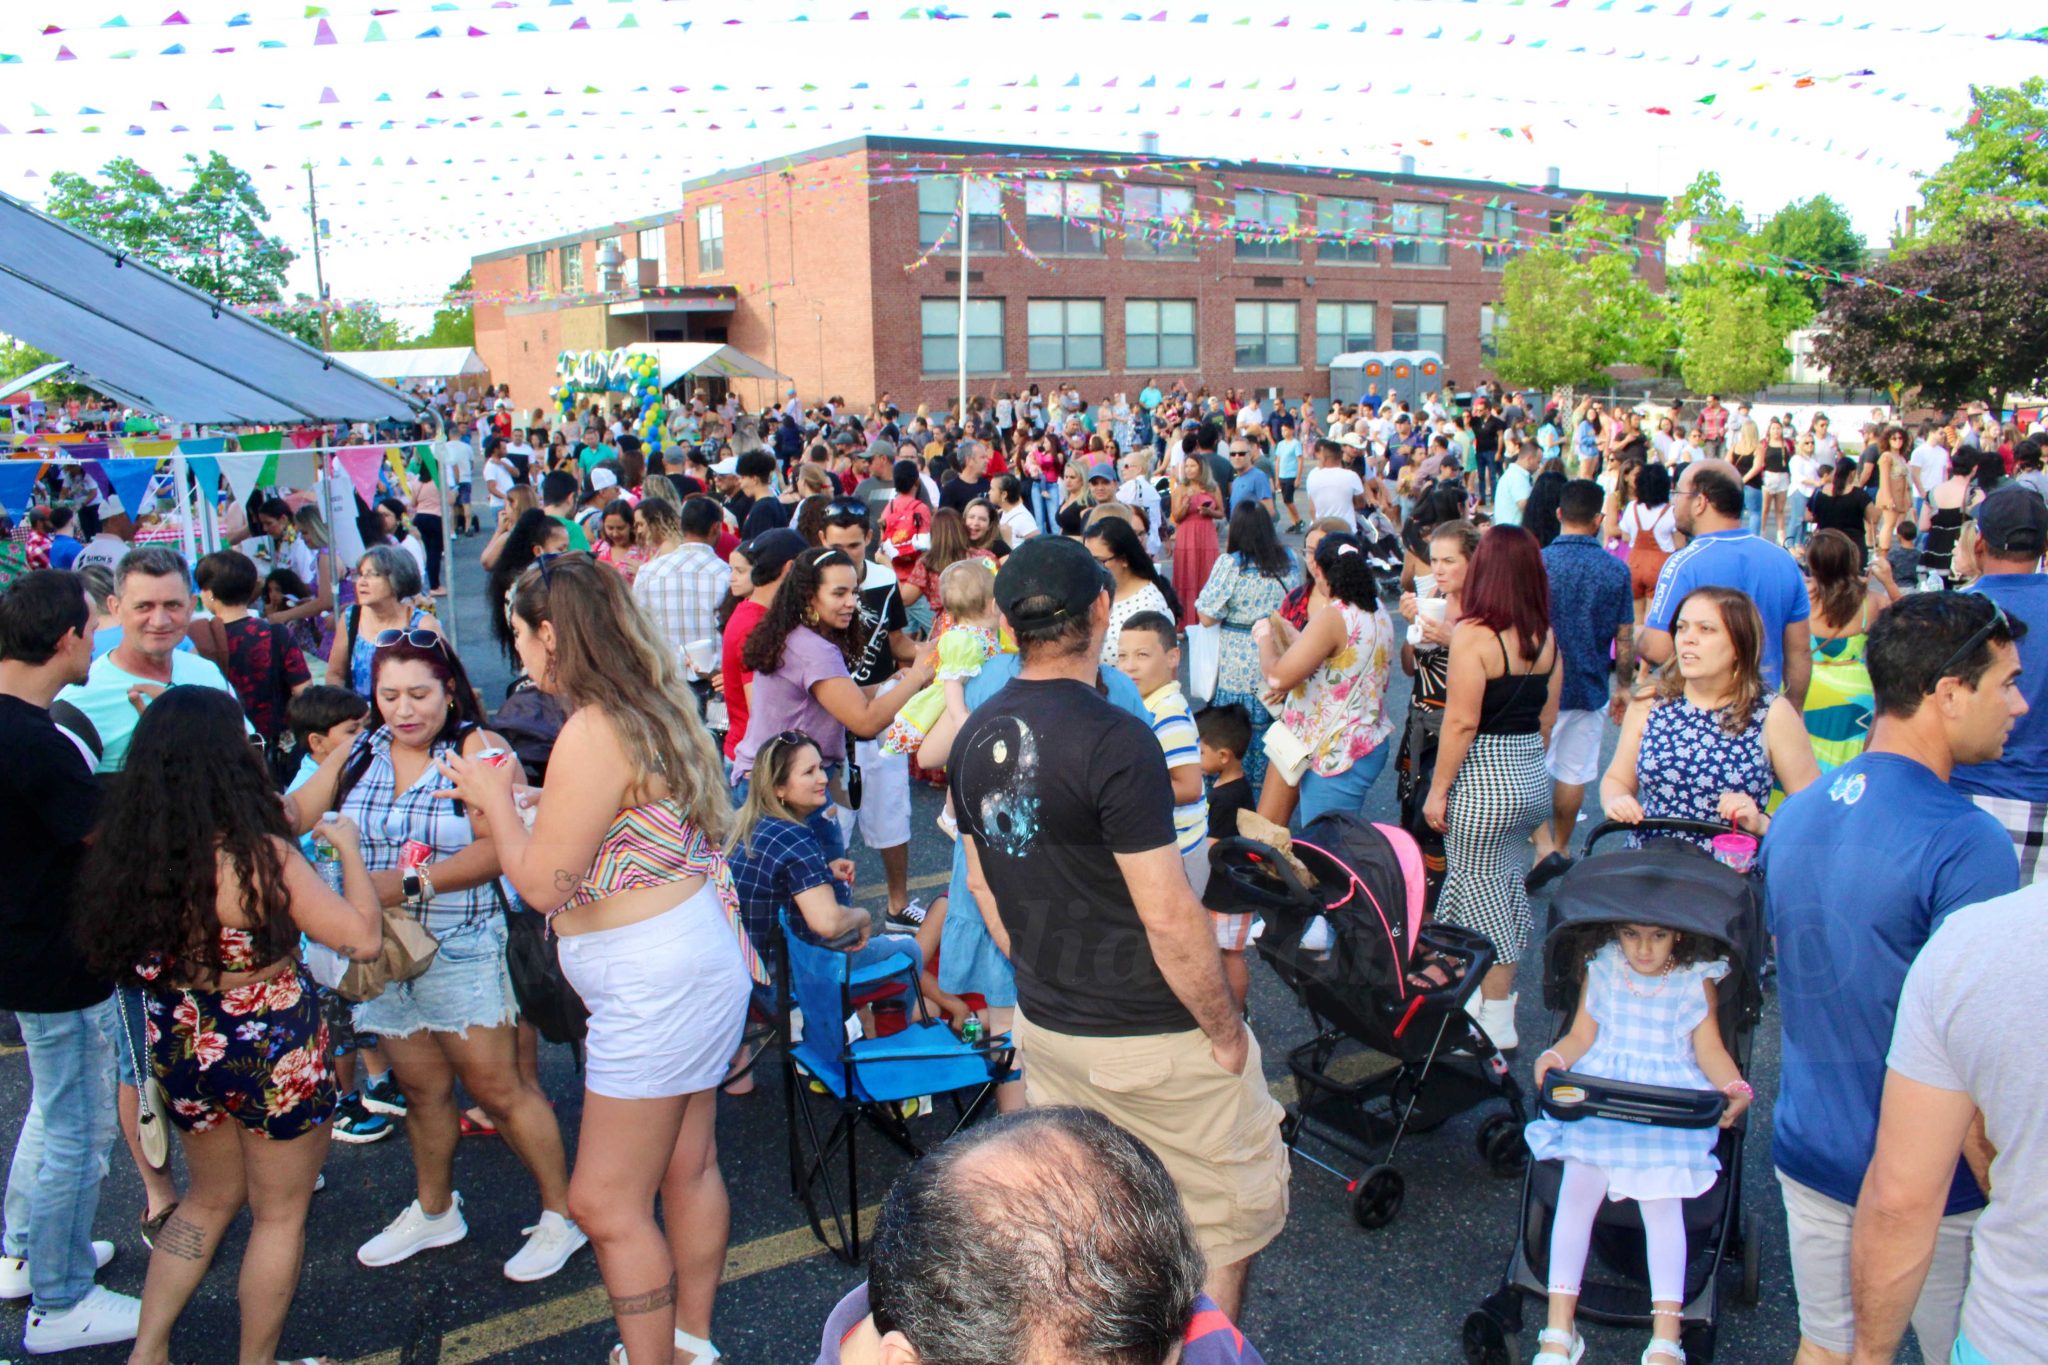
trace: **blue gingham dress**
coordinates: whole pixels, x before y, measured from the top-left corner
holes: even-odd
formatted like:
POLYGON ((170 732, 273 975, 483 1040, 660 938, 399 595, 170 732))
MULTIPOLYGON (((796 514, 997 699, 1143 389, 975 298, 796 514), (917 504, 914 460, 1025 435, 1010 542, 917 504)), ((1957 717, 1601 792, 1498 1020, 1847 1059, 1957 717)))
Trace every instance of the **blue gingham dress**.
MULTIPOLYGON (((1703 982, 1723 979, 1730 970, 1725 960, 1674 968, 1666 977, 1644 978, 1628 964, 1618 943, 1608 943, 1588 964, 1590 987, 1586 1005, 1599 1027, 1595 1044, 1572 1070, 1587 1075, 1642 1084, 1701 1090, 1715 1089, 1697 1063, 1690 1037, 1708 1012, 1703 982), (1630 991, 1629 981, 1644 995, 1630 991)), ((1711 1188, 1721 1165, 1714 1153, 1718 1129, 1688 1130, 1594 1118, 1567 1122, 1541 1117, 1525 1129, 1530 1152, 1538 1160, 1572 1159, 1598 1168, 1608 1176, 1610 1199, 1692 1198, 1711 1188)))

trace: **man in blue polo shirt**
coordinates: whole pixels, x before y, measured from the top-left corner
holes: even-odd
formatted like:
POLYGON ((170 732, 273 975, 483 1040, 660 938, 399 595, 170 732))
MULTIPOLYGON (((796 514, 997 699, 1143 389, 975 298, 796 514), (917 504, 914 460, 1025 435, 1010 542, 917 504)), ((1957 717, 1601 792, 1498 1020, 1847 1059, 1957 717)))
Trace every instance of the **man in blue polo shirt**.
POLYGON ((2048 549, 2048 506, 2034 489, 2016 482, 2004 484, 1986 497, 1978 510, 1972 536, 1980 576, 1967 591, 1989 597, 2014 618, 2035 628, 2020 644, 2022 671, 2020 686, 2030 705, 2029 713, 2016 723, 2000 759, 1957 768, 1951 783, 1998 819, 2014 842, 2019 857, 2021 881, 2028 885, 2048 878, 2048 859, 2042 856, 2048 841, 2048 577, 2039 572, 2044 551, 2048 549))
POLYGON ((1692 540, 1669 558, 1662 569, 1637 644, 1638 658, 1650 665, 1661 665, 1673 655, 1671 628, 1684 599, 1698 586, 1737 588, 1751 598, 1763 621, 1762 670, 1766 683, 1802 709, 1811 675, 1809 601, 1799 566, 1786 550, 1743 529, 1743 485, 1734 467, 1724 461, 1700 461, 1686 466, 1671 497, 1675 525, 1692 540))
MULTIPOLYGON (((1849 1264, 1853 1210, 1874 1151, 1887 1055, 1907 971, 1934 931, 1953 911, 2015 890, 2018 864, 2000 824, 1948 783, 1955 765, 1998 759, 2016 718, 2025 714, 2017 640, 2027 632, 1982 595, 1921 592, 1899 601, 1870 627, 1867 652, 1877 714, 1867 752, 1785 801, 1768 828, 1760 852, 1769 931, 1777 938, 1782 1039, 1780 1088, 1773 1113, 1773 1158, 1783 1189, 1802 1339, 1800 1365, 1847 1362, 1855 1347, 1849 1264)), ((1967 1279, 1971 1228, 1985 1200, 1966 1167, 1957 1165, 1931 1267, 1912 1317, 1924 1360, 1948 1361, 1967 1279)))

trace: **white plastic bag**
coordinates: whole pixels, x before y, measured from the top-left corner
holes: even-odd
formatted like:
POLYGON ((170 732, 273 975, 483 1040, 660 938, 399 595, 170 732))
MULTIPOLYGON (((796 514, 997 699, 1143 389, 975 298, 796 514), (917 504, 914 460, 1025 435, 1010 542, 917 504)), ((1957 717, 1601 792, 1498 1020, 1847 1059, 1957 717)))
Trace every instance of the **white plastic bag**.
POLYGON ((1197 705, 1207 704, 1215 695, 1219 672, 1221 627, 1198 624, 1187 626, 1187 651, 1190 681, 1190 696, 1197 705))

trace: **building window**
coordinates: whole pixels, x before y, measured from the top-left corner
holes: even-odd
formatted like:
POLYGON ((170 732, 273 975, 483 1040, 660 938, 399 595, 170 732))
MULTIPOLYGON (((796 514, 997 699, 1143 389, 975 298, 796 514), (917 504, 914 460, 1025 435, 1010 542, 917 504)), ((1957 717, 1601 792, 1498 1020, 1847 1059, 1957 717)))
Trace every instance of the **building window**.
POLYGON ((1192 233, 1193 193, 1187 189, 1134 185, 1125 187, 1123 203, 1126 257, 1194 259, 1197 253, 1192 233))
POLYGON ((1292 234, 1298 222, 1299 200, 1292 194, 1239 189, 1234 202, 1234 229, 1237 235, 1236 257, 1242 259, 1296 260, 1299 256, 1298 243, 1292 234))
POLYGON ((1397 202, 1392 208, 1391 232, 1394 236, 1393 257, 1394 264, 1439 266, 1448 264, 1448 245, 1445 239, 1446 215, 1444 206, 1397 202))
POLYGON ((1376 347, 1376 306, 1369 302, 1318 303, 1316 314, 1316 364, 1323 365, 1344 353, 1370 351, 1376 347))
POLYGON ((1506 328, 1506 314, 1497 304, 1482 304, 1480 310, 1479 340, 1481 357, 1490 362, 1498 357, 1499 336, 1506 328))
POLYGON ((1032 251, 1057 254, 1100 254, 1103 250, 1099 223, 1102 211, 1102 188, 1100 184, 1027 179, 1024 186, 1025 208, 1025 242, 1032 251))
POLYGON ((582 244, 578 243, 558 248, 557 255, 561 294, 576 294, 582 292, 583 286, 582 257, 582 244))
POLYGON ((1101 300, 1030 300, 1027 305, 1028 369, 1033 372, 1092 371, 1106 369, 1103 332, 1104 308, 1101 300))
POLYGON ((722 272, 724 265, 724 237, 723 204, 701 207, 696 214, 698 249, 698 265, 700 273, 713 274, 722 272))
POLYGON ((1291 367, 1299 364, 1298 331, 1298 305, 1291 301, 1238 301, 1235 312, 1236 347, 1235 358, 1237 368, 1291 367))
POLYGON ((1442 359, 1445 349, 1445 322, 1447 307, 1443 304, 1397 304, 1392 305, 1392 349, 1396 351, 1430 351, 1442 359))
POLYGON ((1159 370, 1174 371, 1192 371, 1197 368, 1196 305, 1193 300, 1156 300, 1134 299, 1125 303, 1126 370, 1134 372, 1159 370))
POLYGON ((527 293, 534 295, 545 294, 547 287, 547 261, 545 252, 531 252, 526 255, 526 277, 527 293))
MULTIPOLYGON (((966 311, 967 331, 966 361, 969 374, 997 374, 1005 372, 1004 307, 1002 299, 969 300, 966 311)), ((930 375, 957 372, 960 310, 957 298, 922 300, 922 370, 930 375)))
POLYGON ((1369 199, 1321 197, 1317 201, 1317 258, 1320 263, 1377 264, 1379 247, 1373 237, 1378 206, 1377 201, 1369 199))
POLYGON ((1481 262, 1483 268, 1493 270, 1503 269, 1516 238, 1515 211, 1507 208, 1486 208, 1481 212, 1481 262))
MULTIPOLYGON (((959 176, 936 176, 917 181, 918 199, 919 247, 929 248, 937 244, 952 225, 959 206, 959 176)), ((1000 183, 986 179, 971 179, 968 192, 968 244, 972 252, 1000 252, 1004 247, 1001 223, 1002 192, 1000 183)), ((953 236, 946 240, 956 248, 960 238, 953 236)))
POLYGON ((639 230, 636 241, 636 260, 655 262, 657 286, 665 286, 668 282, 665 247, 662 227, 639 230))

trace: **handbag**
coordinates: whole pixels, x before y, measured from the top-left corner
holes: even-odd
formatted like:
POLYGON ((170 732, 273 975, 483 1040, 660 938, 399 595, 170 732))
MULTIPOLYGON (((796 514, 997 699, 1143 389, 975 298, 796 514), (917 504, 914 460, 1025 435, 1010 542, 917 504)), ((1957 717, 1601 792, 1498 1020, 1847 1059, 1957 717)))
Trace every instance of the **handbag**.
MULTIPOLYGON (((439 942, 407 907, 401 906, 382 909, 382 941, 378 958, 365 962, 348 961, 330 988, 345 999, 358 1003, 377 998, 389 984, 412 980, 427 972, 438 952, 439 942)), ((314 951, 332 952, 314 944, 314 951)), ((315 969, 315 981, 321 980, 321 973, 315 969)))
POLYGON ((1269 771, 1275 772, 1290 786, 1298 787, 1314 756, 1308 745, 1291 731, 1285 724, 1277 722, 1267 727, 1262 744, 1269 762, 1269 771))
POLYGON ((506 963, 520 1015, 550 1042, 574 1044, 582 1042, 588 1031, 589 1010, 561 970, 557 941, 548 932, 545 917, 529 910, 515 909, 494 881, 507 927, 506 963))
POLYGON ((1197 624, 1186 627, 1191 699, 1205 705, 1214 697, 1219 676, 1221 627, 1197 624))
POLYGON ((132 1069, 137 1079, 138 1101, 138 1143, 145 1161, 156 1171, 166 1171, 169 1159, 169 1110, 163 1090, 151 1067, 144 1067, 135 1050, 133 1030, 129 1027, 127 1015, 127 992, 116 990, 115 997, 123 1043, 128 1052, 132 1069))

